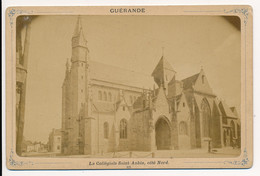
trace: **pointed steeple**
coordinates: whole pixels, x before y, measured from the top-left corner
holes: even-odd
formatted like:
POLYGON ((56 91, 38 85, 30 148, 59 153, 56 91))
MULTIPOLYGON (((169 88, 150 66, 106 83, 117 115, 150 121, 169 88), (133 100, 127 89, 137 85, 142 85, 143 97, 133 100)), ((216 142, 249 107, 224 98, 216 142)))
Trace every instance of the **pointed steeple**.
POLYGON ((154 78, 154 79, 158 86, 163 85, 164 88, 170 81, 171 81, 175 74, 176 73, 169 62, 165 59, 164 55, 163 54, 160 60, 152 73, 152 75, 154 78))
POLYGON ((80 62, 87 63, 88 59, 88 55, 89 51, 87 45, 87 41, 84 36, 83 31, 83 29, 81 21, 81 17, 79 16, 78 16, 75 28, 72 39, 72 54, 71 61, 73 66, 73 63, 80 62))
POLYGON ((87 47, 87 42, 84 36, 83 31, 81 20, 81 18, 82 17, 78 16, 77 22, 75 27, 72 39, 72 47, 80 46, 83 47, 87 47))
POLYGON ((82 30, 81 18, 82 17, 78 16, 76 25, 74 31, 73 36, 75 37, 79 35, 81 30, 82 30))

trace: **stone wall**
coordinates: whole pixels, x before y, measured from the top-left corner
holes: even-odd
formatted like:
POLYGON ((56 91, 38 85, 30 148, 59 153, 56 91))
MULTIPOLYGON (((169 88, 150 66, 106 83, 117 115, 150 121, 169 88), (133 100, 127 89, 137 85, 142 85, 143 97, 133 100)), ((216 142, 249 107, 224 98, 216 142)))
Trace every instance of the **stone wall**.
POLYGON ((135 112, 130 120, 130 126, 131 124, 130 131, 131 139, 130 137, 131 143, 130 141, 131 150, 138 151, 150 151, 151 149, 151 141, 150 126, 149 121, 151 118, 150 114, 150 110, 142 110, 144 111, 135 112))

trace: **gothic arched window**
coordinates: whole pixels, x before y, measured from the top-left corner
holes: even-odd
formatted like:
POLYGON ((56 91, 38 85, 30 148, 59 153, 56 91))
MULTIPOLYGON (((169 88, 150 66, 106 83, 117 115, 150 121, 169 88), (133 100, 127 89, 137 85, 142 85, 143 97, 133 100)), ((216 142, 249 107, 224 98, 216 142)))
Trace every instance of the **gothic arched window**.
POLYGON ((107 101, 107 94, 108 93, 104 92, 104 101, 107 101))
POLYGON ((209 105, 206 99, 203 99, 202 102, 201 106, 202 116, 202 121, 203 127, 202 125, 203 131, 203 136, 206 137, 210 137, 210 118, 211 114, 209 105))
POLYGON ((122 119, 120 122, 120 139, 126 139, 127 137, 127 123, 126 119, 122 119))
POLYGON ((102 100, 102 92, 100 91, 98 91, 98 100, 102 100))
POLYGON ((108 122, 105 122, 104 125, 104 138, 107 139, 108 139, 109 133, 109 127, 108 122))
POLYGON ((179 128, 179 134, 182 135, 187 135, 188 133, 187 126, 186 122, 182 121, 181 123, 180 121, 179 128))

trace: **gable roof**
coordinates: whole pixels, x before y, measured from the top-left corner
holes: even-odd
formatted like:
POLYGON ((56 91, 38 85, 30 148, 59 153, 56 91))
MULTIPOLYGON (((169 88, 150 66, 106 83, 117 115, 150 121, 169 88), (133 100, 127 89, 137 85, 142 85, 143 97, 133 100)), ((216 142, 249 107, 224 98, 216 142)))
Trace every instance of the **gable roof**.
POLYGON ((153 79, 151 76, 129 70, 124 69, 119 67, 109 65, 90 60, 90 78, 93 79, 108 82, 129 86, 148 89, 153 87, 154 83, 153 79))
POLYGON ((232 112, 233 112, 236 117, 239 117, 238 114, 236 107, 232 107, 230 108, 232 112))
POLYGON ((231 110, 228 106, 224 101, 220 101, 219 106, 219 108, 222 114, 227 117, 236 118, 236 116, 231 110))
POLYGON ((198 73, 194 75, 189 77, 182 80, 183 84, 183 88, 185 89, 192 88, 192 86, 196 81, 200 73, 198 73))
POLYGON ((115 108, 116 112, 120 106, 120 105, 124 104, 122 105, 126 107, 129 109, 129 106, 126 101, 125 96, 122 96, 119 101, 118 100, 115 104, 115 106, 116 110, 115 108))
POLYGON ((144 107, 143 106, 142 102, 143 98, 144 97, 140 96, 139 97, 138 96, 136 100, 133 104, 133 108, 136 109, 144 107))
POLYGON ((156 95, 153 99, 154 100, 152 100, 155 106, 157 103, 158 98, 161 96, 163 96, 165 99, 168 105, 169 105, 170 102, 168 100, 167 96, 166 96, 164 88, 161 86, 158 88, 158 91, 156 95))

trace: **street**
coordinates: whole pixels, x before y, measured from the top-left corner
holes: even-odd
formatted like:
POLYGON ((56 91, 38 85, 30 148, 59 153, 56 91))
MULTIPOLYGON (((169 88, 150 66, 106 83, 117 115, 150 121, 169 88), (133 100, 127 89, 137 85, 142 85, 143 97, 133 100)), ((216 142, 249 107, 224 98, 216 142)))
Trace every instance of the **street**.
POLYGON ((224 147, 226 148, 213 149, 214 152, 208 153, 207 149, 203 149, 181 150, 157 150, 153 152, 137 151, 132 151, 112 152, 100 154, 92 155, 64 155, 57 153, 46 152, 40 153, 34 152, 28 153, 24 153, 23 156, 28 157, 62 157, 83 158, 221 158, 238 157, 240 153, 240 149, 238 148, 233 149, 232 147, 224 147))

